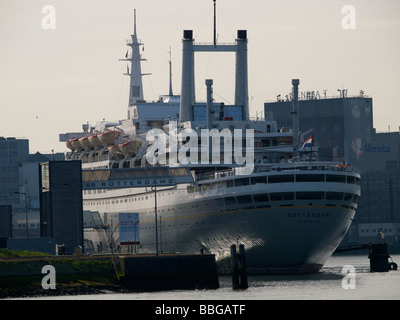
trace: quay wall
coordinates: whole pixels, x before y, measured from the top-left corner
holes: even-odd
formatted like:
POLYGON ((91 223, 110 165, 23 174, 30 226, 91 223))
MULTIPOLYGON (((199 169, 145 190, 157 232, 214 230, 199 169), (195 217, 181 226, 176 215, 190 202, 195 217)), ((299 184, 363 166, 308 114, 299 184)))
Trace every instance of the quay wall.
POLYGON ((18 258, 0 258, 0 298, 7 297, 46 295, 68 294, 99 293, 103 290, 110 290, 118 292, 130 292, 171 290, 212 289, 219 288, 217 269, 214 255, 200 254, 187 255, 173 254, 164 254, 159 256, 151 255, 114 255, 92 256, 61 256, 18 258), (42 273, 42 268, 47 265, 52 265, 55 270, 56 289, 44 289, 42 285, 42 279, 47 276, 47 272, 42 273))

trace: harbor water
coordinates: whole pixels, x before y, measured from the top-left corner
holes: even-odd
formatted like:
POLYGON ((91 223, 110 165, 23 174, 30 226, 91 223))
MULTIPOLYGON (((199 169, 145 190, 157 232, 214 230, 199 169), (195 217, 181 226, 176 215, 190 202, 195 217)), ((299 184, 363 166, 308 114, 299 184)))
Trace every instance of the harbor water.
MULTIPOLYGON (((134 300, 213 300, 217 301, 224 300, 278 300, 400 300, 400 269, 380 273, 370 272, 368 253, 364 254, 342 255, 333 255, 319 273, 308 275, 262 276, 249 276, 249 288, 244 290, 233 290, 230 276, 220 276, 220 288, 215 290, 198 290, 188 291, 184 290, 140 293, 117 293, 105 292, 101 294, 89 295, 81 295, 23 298, 25 300, 134 300)), ((392 260, 400 266, 400 255, 391 255, 392 260)))

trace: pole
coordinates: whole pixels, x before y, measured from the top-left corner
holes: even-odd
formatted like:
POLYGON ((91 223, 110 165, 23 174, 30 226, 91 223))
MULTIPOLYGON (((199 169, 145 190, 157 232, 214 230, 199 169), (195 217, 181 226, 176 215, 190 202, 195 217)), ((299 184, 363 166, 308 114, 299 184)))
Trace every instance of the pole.
POLYGON ((216 0, 212 0, 214 1, 214 28, 213 32, 215 33, 213 33, 214 39, 214 46, 216 46, 216 0))
POLYGON ((28 208, 27 197, 27 193, 25 192, 19 192, 17 191, 13 193, 18 194, 24 195, 25 203, 25 211, 26 227, 26 237, 29 238, 28 223, 28 208))
POLYGON ((156 256, 158 256, 158 232, 157 215, 157 180, 156 182, 157 177, 156 172, 156 168, 154 167, 153 166, 154 170, 154 177, 155 175, 154 184, 154 188, 155 206, 155 232, 156 250, 156 256))
POLYGON ((159 219, 160 227, 160 253, 163 253, 162 246, 162 218, 160 215, 159 219))
POLYGON ((26 222, 26 234, 27 238, 29 238, 28 219, 28 210, 27 195, 26 193, 23 193, 25 197, 25 206, 26 222))

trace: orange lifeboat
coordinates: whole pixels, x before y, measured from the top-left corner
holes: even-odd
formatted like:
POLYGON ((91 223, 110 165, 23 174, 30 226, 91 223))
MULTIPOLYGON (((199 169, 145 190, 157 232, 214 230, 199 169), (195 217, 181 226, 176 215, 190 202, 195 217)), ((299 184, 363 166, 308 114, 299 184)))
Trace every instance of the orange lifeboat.
POLYGON ((142 141, 140 140, 134 140, 121 144, 119 144, 119 147, 121 151, 124 155, 135 155, 137 152, 142 143, 142 141))
POLYGON ((71 140, 70 140, 66 142, 66 146, 72 151, 75 151, 75 148, 72 144, 71 140))
POLYGON ((116 130, 117 131, 111 131, 105 132, 99 135, 98 136, 98 137, 102 144, 106 146, 110 146, 114 144, 117 138, 120 136, 121 132, 116 130))
POLYGON ((98 135, 94 134, 96 135, 89 136, 88 138, 91 144, 95 147, 103 147, 103 145, 98 136, 98 135))
POLYGON ((119 145, 111 145, 113 146, 109 146, 108 149, 109 153, 113 155, 121 154, 122 153, 119 147, 119 145))
POLYGON ((90 142, 88 138, 89 137, 81 137, 83 138, 79 138, 79 141, 81 145, 82 145, 84 149, 91 149, 93 147, 90 142))
POLYGON ((76 139, 71 139, 70 141, 72 146, 74 149, 75 150, 82 150, 84 148, 81 144, 79 140, 79 138, 74 138, 76 139))

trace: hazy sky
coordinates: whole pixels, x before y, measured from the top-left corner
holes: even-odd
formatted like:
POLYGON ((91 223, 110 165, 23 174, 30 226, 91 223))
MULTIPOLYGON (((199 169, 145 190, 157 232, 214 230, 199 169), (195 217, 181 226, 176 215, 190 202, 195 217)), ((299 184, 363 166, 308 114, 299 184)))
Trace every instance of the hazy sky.
MULTIPOLYGON (((142 72, 153 73, 143 80, 145 100, 156 100, 160 94, 168 94, 169 47, 172 51, 174 95, 180 93, 182 34, 185 29, 192 29, 196 42, 212 42, 213 22, 213 0, 207 0, 28 0, 0 0, 0 103, 1 113, 0 136, 30 139, 30 153, 63 152, 67 150, 64 143, 58 142, 58 133, 81 131, 83 122, 93 124, 102 119, 113 120, 124 119, 127 115, 128 89, 128 77, 121 74, 126 71, 126 62, 118 62, 128 50, 125 42, 133 32, 133 12, 136 7, 138 36, 144 44, 142 72), (48 15, 41 12, 45 5, 53 5, 56 15, 54 31, 43 29, 42 21, 48 15)), ((327 91, 327 96, 338 95, 337 89, 348 89, 348 95, 358 95, 361 90, 374 99, 374 127, 379 131, 399 131, 400 122, 400 0, 248 0, 217 0, 217 30, 219 42, 234 42, 238 29, 246 29, 248 36, 249 95, 251 114, 262 111, 264 102, 274 100, 278 94, 284 96, 291 91, 291 79, 300 78, 300 91, 327 91), (356 29, 343 29, 342 20, 349 22, 341 10, 346 4, 355 7, 356 29)), ((205 101, 206 91, 204 80, 208 78, 214 79, 214 99, 234 103, 234 53, 196 53, 196 97, 205 101)))

